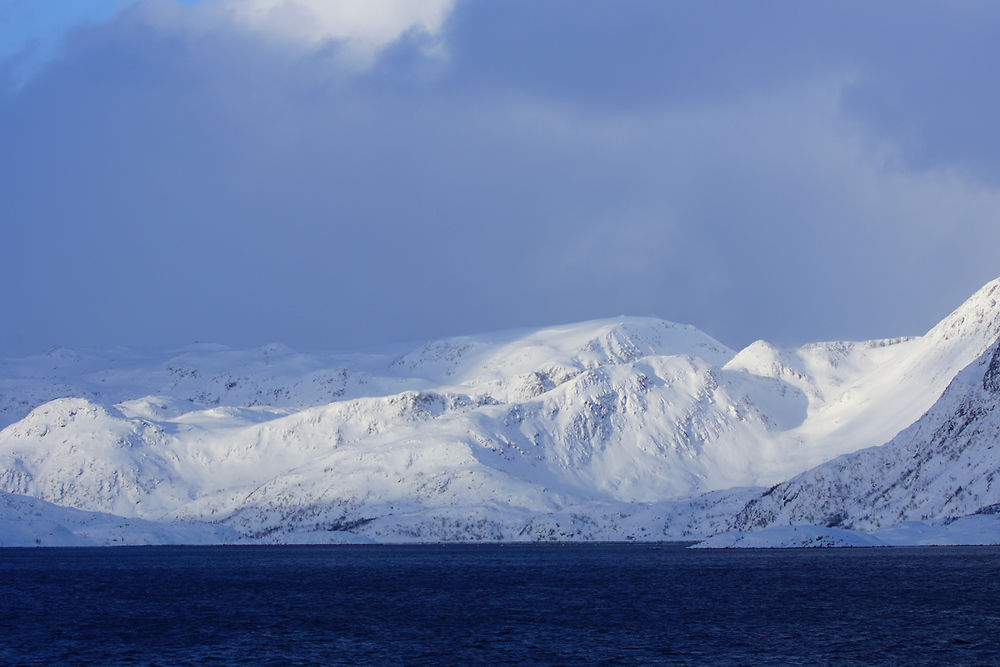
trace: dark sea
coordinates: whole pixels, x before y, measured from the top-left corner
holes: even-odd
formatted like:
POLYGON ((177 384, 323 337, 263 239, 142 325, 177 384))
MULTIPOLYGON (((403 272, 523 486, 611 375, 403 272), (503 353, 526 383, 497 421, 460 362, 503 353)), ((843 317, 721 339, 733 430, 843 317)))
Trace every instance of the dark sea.
POLYGON ((718 551, 690 550, 675 544, 538 545, 281 546, 0 549, 0 663, 7 664, 400 664, 526 663, 537 664, 1000 664, 1000 547, 718 551))

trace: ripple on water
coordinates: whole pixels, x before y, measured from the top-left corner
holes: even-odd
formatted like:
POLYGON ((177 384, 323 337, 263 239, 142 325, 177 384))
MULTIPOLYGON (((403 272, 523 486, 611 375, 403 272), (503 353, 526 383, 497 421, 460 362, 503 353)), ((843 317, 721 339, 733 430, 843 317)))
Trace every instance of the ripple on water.
POLYGON ((0 557, 0 664, 97 663, 221 664, 245 662, 283 664, 476 662, 794 664, 833 662, 920 664, 1000 662, 1000 549, 994 547, 827 550, 703 551, 678 546, 607 545, 236 547, 153 547, 110 549, 2 549, 0 557))

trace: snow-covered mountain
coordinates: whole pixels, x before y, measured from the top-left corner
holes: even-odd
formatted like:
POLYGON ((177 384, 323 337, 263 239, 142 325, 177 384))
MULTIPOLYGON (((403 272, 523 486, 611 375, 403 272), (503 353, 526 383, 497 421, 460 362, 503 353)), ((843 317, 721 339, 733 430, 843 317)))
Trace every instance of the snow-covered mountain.
POLYGON ((737 353, 692 327, 648 318, 619 318, 537 330, 453 338, 413 347, 350 355, 303 354, 275 344, 249 351, 199 344, 160 357, 121 350, 91 354, 58 348, 44 355, 0 361, 0 490, 83 510, 158 521, 217 521, 253 539, 301 539, 302 535, 358 534, 379 540, 462 539, 648 539, 699 536, 722 530, 758 491, 838 456, 886 442, 932 407, 960 370, 984 354, 1000 335, 1000 280, 990 283, 923 337, 854 343, 821 343, 783 351, 760 340, 737 353))
POLYGON ((917 422, 884 445, 845 455, 797 476, 765 492, 740 512, 734 524, 738 530, 755 529, 773 525, 809 524, 842 527, 868 531, 908 521, 945 522, 973 514, 1000 514, 1000 341, 996 343, 955 378, 939 401, 917 422))
POLYGON ((0 547, 49 546, 106 546, 172 544, 213 544, 238 542, 243 538, 231 529, 217 524, 184 522, 159 523, 61 507, 33 498, 0 492, 0 547))

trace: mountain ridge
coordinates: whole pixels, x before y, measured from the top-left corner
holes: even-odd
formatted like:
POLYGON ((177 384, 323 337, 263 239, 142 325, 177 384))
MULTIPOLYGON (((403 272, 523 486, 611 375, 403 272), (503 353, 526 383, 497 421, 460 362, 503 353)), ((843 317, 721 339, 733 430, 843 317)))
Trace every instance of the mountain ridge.
POLYGON ((528 539, 556 535, 577 539, 613 539, 619 529, 651 539, 702 535, 723 528, 754 497, 753 487, 778 484, 838 457, 889 441, 934 406, 954 379, 1000 336, 1000 278, 985 286, 922 337, 855 342, 826 342, 782 350, 761 340, 735 352, 694 327, 650 318, 614 318, 553 327, 442 339, 413 347, 355 354, 303 354, 276 343, 247 351, 202 344, 156 357, 120 350, 102 354, 61 350, 20 360, 0 359, 0 415, 10 422, 0 432, 0 490, 82 510, 157 521, 212 521, 258 539, 340 532, 381 539, 436 539, 469 533, 470 539, 528 539), (727 498, 720 506, 703 499, 727 498))
POLYGON ((842 456, 773 487, 749 504, 736 516, 732 527, 738 530, 759 529, 775 525, 814 524, 870 531, 906 521, 950 521, 973 514, 995 513, 1000 506, 1000 338, 984 354, 956 376, 940 400, 923 417, 886 444, 842 456))

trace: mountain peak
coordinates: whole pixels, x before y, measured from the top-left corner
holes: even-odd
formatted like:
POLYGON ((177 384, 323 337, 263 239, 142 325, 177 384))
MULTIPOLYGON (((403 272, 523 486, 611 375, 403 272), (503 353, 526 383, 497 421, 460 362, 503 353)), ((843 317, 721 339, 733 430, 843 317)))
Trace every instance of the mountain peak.
POLYGON ((927 333, 927 337, 939 341, 978 338, 982 339, 987 346, 1000 336, 1000 277, 986 284, 971 296, 965 302, 927 333))
MULTIPOLYGON (((0 372, 0 417, 15 422, 0 432, 0 490, 132 517, 205 519, 222 522, 251 538, 300 531, 317 535, 356 529, 374 539, 525 539, 533 535, 622 537, 627 517, 660 510, 684 494, 782 481, 839 456, 892 440, 939 403, 920 431, 945 449, 909 449, 891 461, 906 475, 917 451, 949 457, 950 447, 973 437, 992 445, 1000 380, 1000 284, 1000 279, 983 287, 924 338, 818 343, 787 350, 759 340, 737 354, 695 327, 649 317, 618 317, 532 329, 462 336, 413 346, 401 356, 403 345, 356 354, 306 354, 273 344, 248 350, 201 345, 154 356, 86 352, 79 363, 57 363, 60 355, 3 361, 11 371, 0 372)), ((700 524, 668 525, 666 514, 641 525, 662 538, 702 530, 700 524)), ((858 479, 884 470, 859 457, 858 479)), ((966 504, 973 509, 998 500, 984 491, 966 504)), ((841 510, 820 505, 824 522, 841 510)), ((842 479, 838 472, 828 478, 833 489, 842 479)), ((725 510, 732 517, 746 502, 725 510)))

